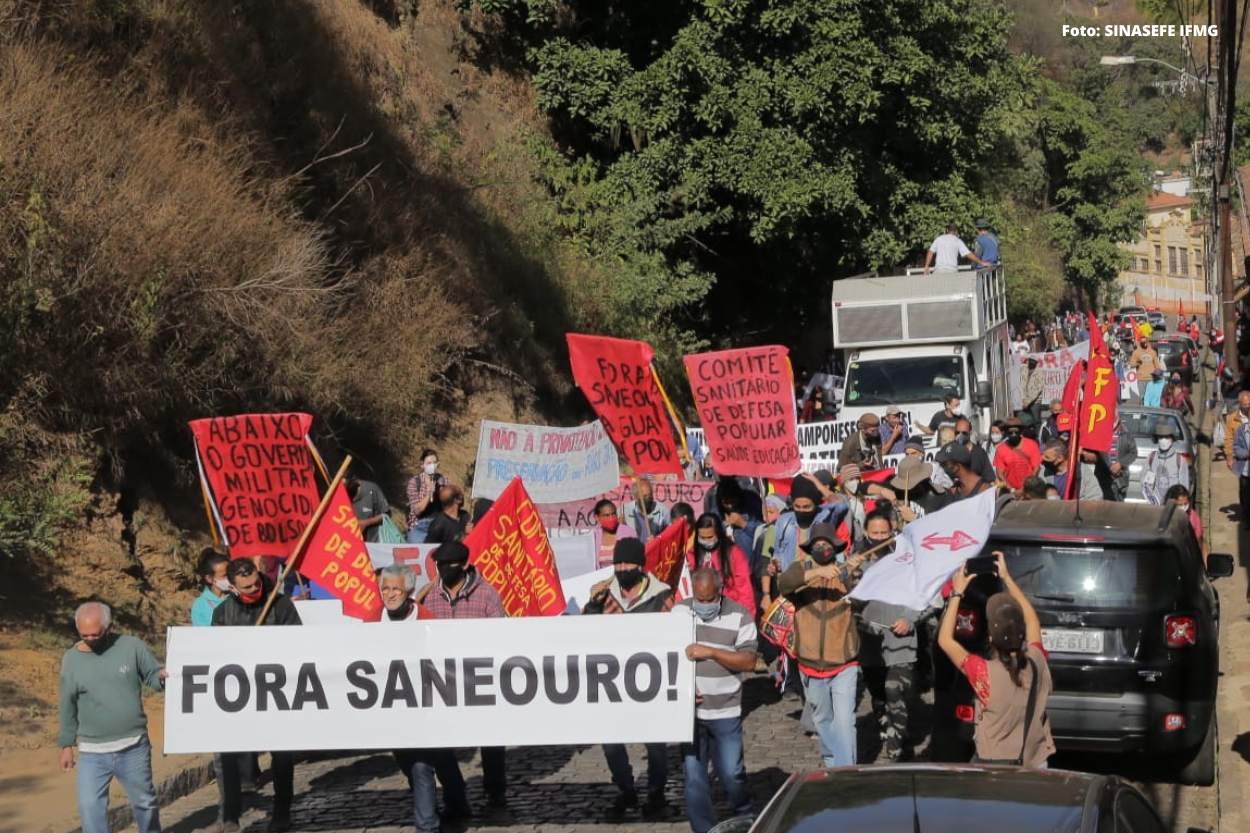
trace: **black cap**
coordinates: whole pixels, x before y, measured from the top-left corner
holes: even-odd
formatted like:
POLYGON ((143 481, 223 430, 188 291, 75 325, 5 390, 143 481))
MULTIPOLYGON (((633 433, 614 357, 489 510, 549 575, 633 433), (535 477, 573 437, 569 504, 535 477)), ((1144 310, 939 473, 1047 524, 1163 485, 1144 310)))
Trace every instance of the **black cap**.
POLYGON ((642 542, 636 538, 622 538, 615 542, 613 553, 613 564, 626 563, 635 564, 640 567, 645 566, 645 548, 642 542))
POLYGON ((924 452, 924 440, 922 436, 918 435, 911 435, 905 442, 905 447, 912 447, 924 452))
POLYGON ((966 467, 970 467, 972 463, 971 454, 965 445, 956 441, 953 441, 943 446, 938 452, 935 459, 939 463, 943 463, 950 462, 962 465, 966 467))
POLYGON ((433 560, 437 563, 445 563, 468 562, 470 554, 468 548, 462 542, 454 541, 441 544, 433 553, 433 560))
POLYGON ((837 529, 833 524, 825 523, 812 525, 807 542, 800 547, 806 552, 809 552, 812 544, 818 540, 823 540, 832 544, 835 550, 839 552, 845 548, 846 543, 837 536, 837 529))

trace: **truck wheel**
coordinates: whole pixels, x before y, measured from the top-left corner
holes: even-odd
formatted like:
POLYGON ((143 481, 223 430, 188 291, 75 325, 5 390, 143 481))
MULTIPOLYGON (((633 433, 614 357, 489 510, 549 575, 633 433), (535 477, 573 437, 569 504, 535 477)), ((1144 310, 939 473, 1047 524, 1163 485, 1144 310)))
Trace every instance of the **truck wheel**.
POLYGON ((1215 707, 1213 703, 1211 716, 1203 742, 1197 748, 1196 752, 1190 758, 1183 754, 1179 760, 1178 779, 1181 783, 1202 786, 1211 786, 1215 783, 1216 753, 1216 722, 1215 707))

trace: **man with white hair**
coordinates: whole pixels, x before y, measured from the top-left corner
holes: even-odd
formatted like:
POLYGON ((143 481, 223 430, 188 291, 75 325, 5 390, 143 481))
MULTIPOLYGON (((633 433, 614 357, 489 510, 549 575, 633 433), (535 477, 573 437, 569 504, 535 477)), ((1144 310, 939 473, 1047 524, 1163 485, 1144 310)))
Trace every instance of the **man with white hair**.
POLYGON ((417 580, 416 573, 409 566, 402 564, 392 564, 382 569, 378 577, 380 594, 384 604, 384 614, 380 621, 391 623, 435 618, 428 610, 416 602, 413 596, 417 580))
POLYGON ((137 638, 113 633, 111 608, 101 602, 88 602, 79 606, 74 616, 79 641, 64 654, 59 679, 59 764, 67 772, 75 767, 75 742, 77 746, 77 799, 83 833, 109 833, 108 798, 109 784, 115 777, 125 789, 139 833, 160 833, 160 824, 151 764, 151 748, 147 733, 147 721, 142 702, 142 686, 163 691, 166 674, 148 647, 137 638))

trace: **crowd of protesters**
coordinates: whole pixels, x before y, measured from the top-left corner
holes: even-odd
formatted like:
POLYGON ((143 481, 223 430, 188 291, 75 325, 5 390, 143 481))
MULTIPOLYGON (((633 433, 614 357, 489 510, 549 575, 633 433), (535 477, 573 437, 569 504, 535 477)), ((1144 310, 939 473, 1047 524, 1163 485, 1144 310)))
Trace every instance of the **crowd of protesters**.
MULTIPOLYGON (((1023 764, 1043 767, 1054 747, 1046 726, 1022 710, 1027 700, 1041 716, 1051 685, 1036 614, 999 558, 999 574, 1007 588, 988 605, 989 654, 973 655, 952 638, 954 609, 970 577, 959 570, 934 606, 924 610, 847 599, 868 566, 893 550, 896 535, 911 521, 992 489, 1000 500, 1125 500, 1138 445, 1119 419, 1110 452, 1071 454, 1072 418, 1057 401, 1046 402, 1031 368, 1024 374, 1022 408, 978 437, 955 395, 926 424, 910 426, 898 406, 862 416, 830 469, 803 473, 776 488, 744 478, 720 477, 702 507, 658 502, 650 479, 637 478, 627 501, 600 500, 593 509, 596 563, 613 569, 611 577, 593 588, 581 614, 614 615, 688 608, 695 621, 695 640, 685 651, 695 665, 697 697, 694 741, 681 747, 687 818, 694 833, 705 833, 717 822, 708 769, 712 766, 735 814, 751 812, 743 737, 743 678, 752 672, 769 672, 784 696, 803 701, 802 719, 825 766, 860 763, 855 710, 864 689, 870 696, 884 761, 903 761, 916 753, 910 718, 935 644, 970 681, 977 698, 977 756, 1001 759, 1024 730, 1023 764), (686 599, 645 568, 645 545, 679 518, 689 524, 685 552, 693 589, 686 599)), ((85 833, 105 833, 108 782, 115 777, 126 790, 141 833, 160 830, 140 690, 163 687, 164 672, 139 640, 114 634, 108 606, 88 602, 74 618, 80 640, 65 656, 61 678, 60 765, 78 769, 79 806, 85 833)), ((437 578, 417 592, 417 575, 406 565, 389 566, 378 573, 384 623, 504 616, 499 594, 472 567, 464 538, 473 526, 462 488, 441 473, 438 452, 427 448, 406 487, 407 515, 402 530, 379 484, 353 477, 346 484, 367 541, 433 543, 437 578)), ((208 549, 197 568, 202 590, 189 609, 189 623, 207 628, 255 625, 278 577, 276 559, 231 559, 208 549)), ((432 833, 473 814, 454 749, 396 749, 393 756, 411 787, 416 831, 432 833)), ((669 771, 665 744, 647 744, 642 796, 625 745, 604 745, 606 773, 618 792, 603 814, 611 820, 664 818, 669 771)), ((1194 475, 1168 424, 1160 420, 1142 478, 1146 500, 1183 505, 1201 542, 1202 527, 1189 502, 1194 475)), ((219 797, 217 831, 238 831, 244 794, 258 780, 255 751, 214 755, 219 797)), ((1040 326, 1028 322, 1011 335, 1017 350, 1052 349, 1089 337, 1079 316, 1064 316, 1040 326)), ((1227 464, 1240 474, 1244 501, 1250 478, 1250 394, 1243 394, 1225 426, 1227 464)), ((274 793, 269 830, 292 830, 294 755, 275 750, 270 765, 274 793)), ((312 583, 293 574, 266 615, 264 626, 299 626, 301 617, 292 599, 330 597, 312 583)), ((487 811, 506 809, 509 790, 505 749, 480 749, 487 811)), ((1162 364, 1146 339, 1116 352, 1139 373, 1155 378, 1162 364)), ((811 393, 799 404, 806 420, 833 418, 833 401, 811 393)), ((1161 395, 1162 407, 1191 408, 1188 389, 1174 376, 1161 395)), ((1108 319, 1108 344, 1120 343, 1108 319)), ((700 464, 684 458, 693 474, 700 464)))

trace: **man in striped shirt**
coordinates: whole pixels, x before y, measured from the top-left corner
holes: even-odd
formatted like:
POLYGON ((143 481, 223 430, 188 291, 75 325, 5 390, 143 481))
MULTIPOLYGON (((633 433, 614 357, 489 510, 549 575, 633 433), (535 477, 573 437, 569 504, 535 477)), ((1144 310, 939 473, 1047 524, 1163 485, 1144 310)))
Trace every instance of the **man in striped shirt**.
POLYGON ((682 745, 687 814, 694 833, 706 833, 717 824, 707 766, 715 754, 716 770, 735 816, 751 814, 751 798, 747 786, 743 753, 742 714, 742 674, 753 669, 756 661, 757 633, 752 616, 743 606, 723 596, 721 573, 714 569, 700 568, 692 575, 693 597, 678 603, 692 609, 696 626, 696 642, 686 648, 687 657, 696 662, 696 720, 694 743, 682 745))

